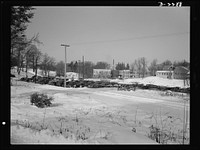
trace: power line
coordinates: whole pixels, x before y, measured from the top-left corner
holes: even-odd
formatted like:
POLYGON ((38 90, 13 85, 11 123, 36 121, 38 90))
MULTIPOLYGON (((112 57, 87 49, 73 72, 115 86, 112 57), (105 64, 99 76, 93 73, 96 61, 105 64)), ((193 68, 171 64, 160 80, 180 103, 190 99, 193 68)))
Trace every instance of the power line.
POLYGON ((103 43, 116 42, 120 42, 132 40, 144 39, 153 38, 164 37, 169 36, 173 36, 185 34, 189 34, 189 32, 184 32, 180 33, 177 33, 163 34, 158 35, 144 36, 133 37, 129 38, 125 38, 110 40, 93 41, 89 42, 72 43, 70 44, 73 45, 83 45, 88 44, 103 43))

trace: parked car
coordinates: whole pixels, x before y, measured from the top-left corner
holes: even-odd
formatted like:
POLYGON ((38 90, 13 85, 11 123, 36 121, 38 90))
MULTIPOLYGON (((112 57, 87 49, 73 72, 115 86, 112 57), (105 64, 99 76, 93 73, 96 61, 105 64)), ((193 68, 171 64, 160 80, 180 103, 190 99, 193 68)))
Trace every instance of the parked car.
POLYGON ((64 79, 60 79, 56 82, 56 86, 62 86, 63 88, 64 84, 64 79))
POLYGON ((11 77, 15 77, 15 75, 11 74, 11 77))
POLYGON ((20 78, 20 81, 26 81, 26 79, 27 78, 24 77, 20 78))
POLYGON ((56 81, 55 80, 51 80, 47 83, 50 85, 54 85, 55 86, 56 85, 56 81))
POLYGON ((42 77, 38 79, 37 82, 37 83, 42 84, 48 84, 51 79, 47 77, 42 77))

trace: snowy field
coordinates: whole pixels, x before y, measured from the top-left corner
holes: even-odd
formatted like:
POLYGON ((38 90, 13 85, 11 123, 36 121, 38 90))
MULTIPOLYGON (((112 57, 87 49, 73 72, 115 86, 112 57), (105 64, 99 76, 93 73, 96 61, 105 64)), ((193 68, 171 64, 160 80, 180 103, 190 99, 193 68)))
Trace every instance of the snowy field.
POLYGON ((137 83, 146 85, 147 84, 151 84, 159 86, 173 87, 177 87, 184 88, 191 87, 188 85, 184 85, 184 81, 179 79, 167 79, 159 77, 154 76, 150 76, 150 77, 143 78, 139 78, 125 79, 120 81, 119 79, 113 80, 111 80, 111 82, 115 82, 128 83, 126 84, 130 83, 134 83, 137 82, 137 83))
MULTIPOLYGON (((189 95, 177 93, 172 96, 163 95, 164 92, 152 90, 142 90, 138 89, 130 92, 126 91, 119 91, 115 88, 100 88, 96 89, 88 88, 67 88, 23 82, 24 81, 15 81, 19 77, 15 78, 11 87, 11 144, 27 144, 31 143, 38 144, 116 144, 159 144, 152 138, 150 138, 151 133, 150 126, 157 126, 171 136, 164 138, 167 144, 181 144, 182 140, 183 118, 184 106, 186 110, 186 114, 189 114, 189 95), (53 97, 52 107, 40 108, 30 104, 30 95, 35 92, 43 93, 53 97)), ((185 134, 186 138, 184 142, 185 144, 189 144, 189 115, 185 115, 188 116, 187 123, 187 131, 185 134)))

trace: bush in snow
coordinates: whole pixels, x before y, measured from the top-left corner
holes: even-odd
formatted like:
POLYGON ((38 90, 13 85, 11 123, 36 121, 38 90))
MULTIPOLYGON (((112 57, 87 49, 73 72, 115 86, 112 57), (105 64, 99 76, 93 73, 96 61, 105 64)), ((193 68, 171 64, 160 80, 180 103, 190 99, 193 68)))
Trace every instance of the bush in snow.
POLYGON ((30 98, 31 100, 30 99, 31 105, 35 104, 37 107, 44 108, 46 105, 48 107, 49 106, 53 103, 50 102, 54 99, 51 97, 46 96, 48 95, 37 93, 33 93, 30 98))

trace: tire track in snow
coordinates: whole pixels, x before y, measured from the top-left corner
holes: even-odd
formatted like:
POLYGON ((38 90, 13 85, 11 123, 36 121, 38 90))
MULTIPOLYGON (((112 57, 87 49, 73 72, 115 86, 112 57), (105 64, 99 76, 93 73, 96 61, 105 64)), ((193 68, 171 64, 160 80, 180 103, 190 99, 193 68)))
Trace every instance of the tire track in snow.
MULTIPOLYGON (((184 108, 184 104, 177 103, 175 102, 171 102, 163 100, 157 99, 148 98, 136 96, 132 96, 121 94, 116 93, 112 92, 103 92, 105 91, 91 92, 87 91, 87 92, 102 96, 110 97, 120 99, 126 99, 132 102, 141 103, 155 103, 163 105, 170 107, 174 107, 179 109, 183 109, 184 108)), ((189 107, 189 104, 186 104, 186 107, 189 107)))

